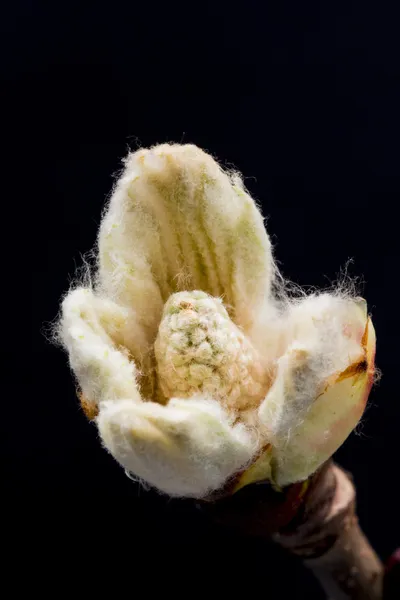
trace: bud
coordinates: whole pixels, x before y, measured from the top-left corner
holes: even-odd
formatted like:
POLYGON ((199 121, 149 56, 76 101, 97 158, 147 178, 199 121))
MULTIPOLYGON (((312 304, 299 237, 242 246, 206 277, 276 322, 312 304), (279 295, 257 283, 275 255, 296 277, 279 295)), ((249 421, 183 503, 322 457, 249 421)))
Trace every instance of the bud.
POLYGON ((306 479, 340 446, 362 415, 374 374, 375 335, 364 301, 341 294, 320 294, 294 301, 272 292, 276 270, 263 220, 237 173, 227 173, 208 155, 195 146, 166 145, 130 154, 101 223, 98 242, 98 267, 92 288, 76 286, 64 299, 59 331, 81 390, 81 399, 86 413, 95 419, 104 445, 124 468, 169 495, 201 498, 230 484, 233 491, 256 480, 266 479, 279 486, 306 479))

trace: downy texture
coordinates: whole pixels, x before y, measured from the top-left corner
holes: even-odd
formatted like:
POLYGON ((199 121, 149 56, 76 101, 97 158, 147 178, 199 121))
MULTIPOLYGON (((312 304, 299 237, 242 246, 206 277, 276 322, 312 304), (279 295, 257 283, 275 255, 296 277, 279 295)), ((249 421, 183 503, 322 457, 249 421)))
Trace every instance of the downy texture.
POLYGON ((212 157, 195 146, 165 144, 130 154, 101 222, 97 248, 98 261, 93 285, 74 285, 63 300, 58 332, 78 382, 82 406, 89 418, 95 419, 103 445, 127 471, 169 495, 202 498, 234 481, 235 489, 254 480, 267 479, 279 487, 308 478, 343 442, 362 416, 374 375, 375 334, 364 300, 344 293, 317 293, 292 300, 277 291, 278 274, 272 258, 271 245, 258 209, 244 187, 239 173, 225 172, 212 157))

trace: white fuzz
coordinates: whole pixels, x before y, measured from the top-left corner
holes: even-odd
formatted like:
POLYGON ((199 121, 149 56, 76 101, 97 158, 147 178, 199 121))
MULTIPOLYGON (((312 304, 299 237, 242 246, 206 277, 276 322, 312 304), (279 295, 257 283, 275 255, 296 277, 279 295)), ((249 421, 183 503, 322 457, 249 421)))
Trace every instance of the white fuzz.
POLYGON ((305 478, 335 451, 359 420, 368 394, 373 368, 375 338, 364 302, 341 295, 321 294, 295 301, 272 294, 275 270, 269 239, 257 206, 245 190, 238 174, 224 172, 214 159, 193 145, 163 145, 130 154, 101 223, 98 240, 98 261, 94 288, 73 288, 63 301, 59 332, 80 388, 82 407, 96 421, 104 445, 125 469, 171 496, 203 497, 220 488, 245 468, 244 482, 265 476, 281 486, 305 478))
POLYGON ((240 424, 234 425, 222 408, 214 401, 195 396, 191 400, 172 398, 166 407, 149 401, 138 406, 130 400, 122 400, 118 402, 106 402, 102 405, 98 421, 99 431, 106 446, 117 460, 128 470, 160 490, 172 496, 203 497, 212 491, 221 487, 234 472, 246 466, 253 456, 257 446, 253 435, 240 424))
POLYGON ((125 321, 126 315, 121 307, 109 301, 105 301, 95 297, 91 290, 79 288, 71 292, 63 302, 62 334, 63 341, 68 348, 70 364, 78 380, 84 395, 97 405, 103 398, 114 399, 123 397, 130 398, 134 401, 141 401, 136 382, 136 368, 134 363, 118 349, 101 322, 102 318, 107 317, 106 324, 112 318, 114 322, 119 320, 121 324, 125 321))
MULTIPOLYGON (((259 409, 260 422, 265 426, 266 435, 274 448, 273 464, 275 480, 281 485, 304 479, 324 461, 320 457, 327 459, 337 446, 330 451, 329 437, 333 431, 332 427, 347 410, 351 395, 346 399, 341 398, 327 406, 324 402, 321 411, 318 401, 334 376, 344 372, 346 368, 363 360, 364 350, 360 342, 365 329, 367 316, 365 302, 360 299, 356 300, 324 294, 320 296, 312 296, 293 306, 282 324, 287 346, 286 352, 277 360, 277 372, 274 384, 259 409), (310 434, 314 424, 321 430, 321 441, 317 441, 310 434), (315 443, 310 445, 305 441, 311 437, 315 443), (326 446, 327 452, 321 451, 321 446, 326 446)), ((348 428, 344 424, 340 444, 346 438, 358 420, 360 413, 355 422, 351 419, 348 428)))
POLYGON ((189 290, 202 290, 216 297, 220 296, 234 317, 236 324, 247 328, 251 326, 259 309, 264 305, 269 295, 273 270, 270 243, 263 224, 263 220, 253 201, 245 190, 238 174, 225 173, 209 155, 193 145, 171 145, 165 144, 129 155, 124 172, 119 180, 100 228, 99 239, 99 285, 106 296, 134 309, 154 342, 164 304, 173 292, 189 290))

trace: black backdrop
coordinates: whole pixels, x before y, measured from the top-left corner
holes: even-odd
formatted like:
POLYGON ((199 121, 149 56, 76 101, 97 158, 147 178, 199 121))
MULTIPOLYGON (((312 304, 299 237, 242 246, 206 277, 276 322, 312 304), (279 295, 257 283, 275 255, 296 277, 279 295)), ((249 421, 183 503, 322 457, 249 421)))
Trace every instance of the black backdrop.
MULTIPOLYGON (((283 273, 300 284, 327 286, 351 257, 350 274, 364 278, 364 290, 378 335, 377 361, 384 377, 372 393, 362 426, 337 453, 338 461, 353 472, 358 489, 360 522, 384 560, 399 542, 398 496, 400 403, 398 399, 398 220, 400 137, 400 60, 398 30, 399 17, 394 8, 366 2, 214 2, 197 2, 18 2, 4 12, 2 26, 2 71, 10 100, 3 128, 10 134, 17 192, 12 197, 27 217, 23 233, 31 275, 32 343, 26 376, 6 408, 18 422, 18 436, 13 426, 6 429, 5 494, 14 510, 13 555, 18 562, 22 554, 38 558, 43 565, 69 548, 70 572, 83 572, 89 581, 100 576, 109 561, 127 559, 120 578, 128 586, 144 582, 149 594, 158 581, 167 592, 232 593, 245 584, 250 595, 260 591, 273 598, 285 597, 318 598, 318 590, 306 571, 277 548, 232 534, 208 522, 191 503, 174 501, 139 489, 98 445, 95 428, 86 422, 77 402, 65 355, 45 341, 42 327, 56 316, 59 300, 84 253, 93 246, 102 208, 127 149, 167 141, 196 143, 244 173, 246 185, 262 205, 283 273), (97 566, 88 567, 90 557, 97 566)), ((48 567, 38 571, 39 578, 48 579, 48 567)))

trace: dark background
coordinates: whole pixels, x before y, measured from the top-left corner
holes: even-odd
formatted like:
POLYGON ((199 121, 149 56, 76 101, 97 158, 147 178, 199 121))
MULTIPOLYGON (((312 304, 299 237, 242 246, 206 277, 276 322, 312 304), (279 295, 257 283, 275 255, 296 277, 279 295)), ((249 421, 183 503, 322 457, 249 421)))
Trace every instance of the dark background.
POLYGON ((246 594, 262 593, 269 598, 319 598, 318 589, 306 571, 277 548, 230 533, 209 522, 190 502, 181 502, 138 489, 99 445, 94 426, 88 424, 78 406, 65 355, 45 340, 43 328, 56 317, 59 301, 82 257, 94 244, 102 208, 127 150, 166 141, 194 142, 243 172, 247 186, 262 206, 284 275, 303 285, 329 286, 351 257, 350 275, 360 276, 378 336, 377 361, 384 377, 374 389, 362 424, 337 453, 338 462, 352 471, 357 485, 360 523, 383 560, 400 544, 398 479, 399 471, 398 327, 400 74, 399 19, 394 2, 388 5, 364 2, 264 2, 249 0, 235 4, 223 2, 18 2, 4 10, 2 22, 2 71, 6 101, 3 130, 13 170, 7 174, 14 187, 10 202, 24 218, 20 235, 31 277, 31 351, 21 348, 27 368, 6 408, 19 427, 5 427, 5 492, 10 508, 4 520, 12 522, 13 532, 9 553, 18 564, 25 555, 43 565, 36 573, 40 581, 48 579, 50 560, 68 565, 69 575, 83 573, 86 581, 99 580, 118 562, 119 578, 134 595, 142 583, 149 594, 161 583, 165 593, 233 594, 246 585, 246 594))

